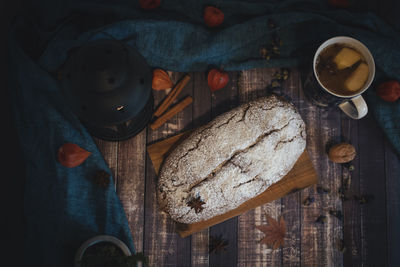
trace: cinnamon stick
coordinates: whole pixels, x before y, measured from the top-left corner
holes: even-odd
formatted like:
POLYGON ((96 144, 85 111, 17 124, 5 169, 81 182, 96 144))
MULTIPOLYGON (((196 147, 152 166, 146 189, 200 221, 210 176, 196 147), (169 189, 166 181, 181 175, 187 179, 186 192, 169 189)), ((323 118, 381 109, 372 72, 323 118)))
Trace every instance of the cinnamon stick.
POLYGON ((154 113, 154 116, 158 117, 165 112, 168 108, 173 102, 177 97, 189 81, 190 79, 190 77, 187 73, 182 79, 170 92, 159 107, 157 109, 154 113))
POLYGON ((154 130, 155 130, 160 127, 166 122, 174 116, 181 111, 186 107, 193 102, 193 99, 190 95, 183 100, 174 106, 169 110, 166 112, 150 125, 151 129, 154 130))

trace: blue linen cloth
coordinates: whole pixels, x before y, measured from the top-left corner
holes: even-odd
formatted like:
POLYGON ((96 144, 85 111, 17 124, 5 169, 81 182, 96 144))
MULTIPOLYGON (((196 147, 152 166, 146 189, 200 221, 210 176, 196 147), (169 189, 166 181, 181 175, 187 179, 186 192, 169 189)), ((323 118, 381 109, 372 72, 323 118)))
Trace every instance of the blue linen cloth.
POLYGON ((357 13, 328 7, 325 1, 314 0, 248 1, 229 0, 204 2, 195 0, 163 0, 160 7, 151 11, 142 11, 137 1, 77 1, 43 1, 36 1, 31 11, 31 23, 16 24, 11 33, 10 44, 10 58, 11 92, 13 96, 15 120, 26 163, 25 214, 27 225, 24 255, 27 266, 72 266, 73 256, 79 245, 89 237, 100 234, 110 234, 120 238, 133 250, 132 239, 124 212, 112 184, 105 190, 95 186, 87 179, 96 169, 103 169, 111 173, 91 137, 63 100, 57 83, 53 75, 66 59, 69 50, 94 39, 112 38, 122 40, 135 47, 146 59, 150 66, 175 71, 204 71, 213 64, 230 71, 261 67, 280 67, 303 66, 308 63, 318 45, 328 38, 340 35, 351 36, 361 41, 369 48, 375 59, 377 70, 375 82, 366 94, 368 104, 387 137, 400 155, 400 103, 386 103, 376 96, 375 88, 377 83, 388 78, 400 80, 400 38, 398 26, 390 27, 372 13, 357 13), (56 151, 64 142, 73 142, 93 153, 81 166, 71 169, 64 168, 57 162, 56 151), (206 28, 202 14, 205 4, 216 5, 225 12, 225 22, 215 29, 206 28), (271 41, 275 31, 283 41, 280 56, 266 61, 260 57, 259 48, 271 41), (278 26, 271 30, 267 24, 271 18, 278 26))

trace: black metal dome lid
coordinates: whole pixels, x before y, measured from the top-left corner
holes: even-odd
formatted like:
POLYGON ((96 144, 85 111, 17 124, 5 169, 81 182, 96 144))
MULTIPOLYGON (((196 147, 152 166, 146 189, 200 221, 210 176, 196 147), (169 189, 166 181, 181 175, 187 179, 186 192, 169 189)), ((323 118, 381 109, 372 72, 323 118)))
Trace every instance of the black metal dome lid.
POLYGON ((108 39, 109 40, 99 40, 90 42, 71 52, 62 70, 61 86, 66 98, 72 109, 83 122, 98 127, 105 127, 123 123, 140 114, 151 97, 152 93, 151 85, 152 81, 152 76, 151 71, 143 56, 130 46, 120 41, 108 39))

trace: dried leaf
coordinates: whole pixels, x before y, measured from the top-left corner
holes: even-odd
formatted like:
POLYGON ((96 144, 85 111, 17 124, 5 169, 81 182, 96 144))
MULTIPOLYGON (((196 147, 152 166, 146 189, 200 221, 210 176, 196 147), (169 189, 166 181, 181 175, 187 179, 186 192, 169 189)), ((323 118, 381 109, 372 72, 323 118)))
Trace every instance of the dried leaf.
POLYGON ((280 217, 279 222, 268 215, 267 216, 266 214, 267 218, 268 225, 256 225, 256 228, 265 234, 265 236, 260 242, 261 244, 265 244, 270 246, 275 250, 284 245, 284 238, 286 234, 286 225, 284 220, 282 216, 280 217))

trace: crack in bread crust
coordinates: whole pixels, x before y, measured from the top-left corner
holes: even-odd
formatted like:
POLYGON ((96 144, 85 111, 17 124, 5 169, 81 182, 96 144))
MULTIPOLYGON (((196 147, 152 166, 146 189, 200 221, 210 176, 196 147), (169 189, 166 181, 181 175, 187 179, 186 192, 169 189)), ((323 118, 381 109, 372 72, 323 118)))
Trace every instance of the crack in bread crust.
POLYGON ((209 180, 214 178, 216 173, 225 166, 230 163, 232 163, 232 159, 237 156, 243 153, 245 153, 250 149, 272 134, 276 132, 278 132, 287 127, 294 119, 290 119, 284 126, 278 129, 274 129, 268 132, 263 134, 256 139, 252 144, 244 149, 241 149, 234 152, 229 158, 224 161, 213 170, 211 172, 208 176, 199 181, 195 184, 190 186, 187 190, 184 191, 189 192, 196 187, 209 180))

